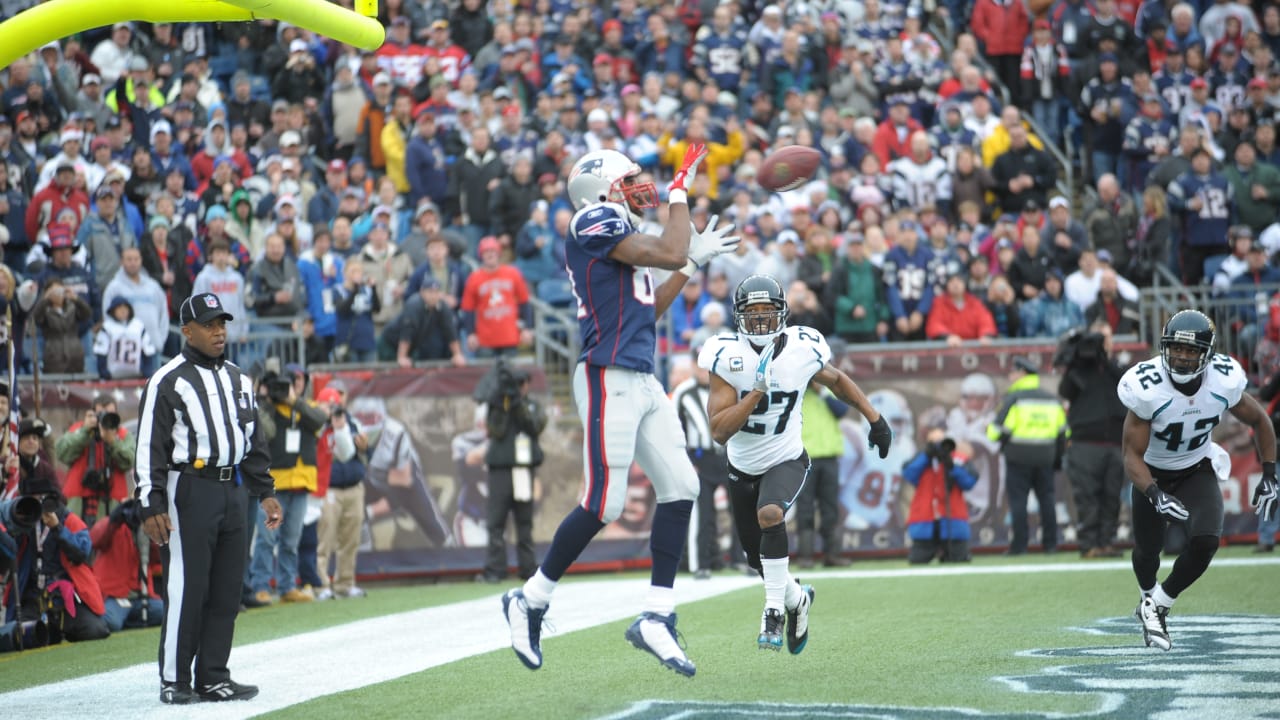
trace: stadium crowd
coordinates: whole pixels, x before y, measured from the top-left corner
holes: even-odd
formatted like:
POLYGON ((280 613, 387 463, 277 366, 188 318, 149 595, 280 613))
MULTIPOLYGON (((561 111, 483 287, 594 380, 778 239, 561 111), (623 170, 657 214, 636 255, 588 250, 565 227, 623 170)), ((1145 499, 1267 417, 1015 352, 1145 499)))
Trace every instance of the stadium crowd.
MULTIPOLYGON (((306 334, 308 362, 447 360, 510 352, 529 342, 530 296, 562 307, 574 302, 561 259, 572 207, 562 191, 571 161, 590 149, 618 148, 659 179, 671 173, 689 142, 706 141, 713 148, 696 194, 695 223, 716 212, 734 219, 745 239, 736 256, 720 259, 677 304, 673 322, 681 346, 726 310, 725 297, 750 269, 775 274, 815 325, 851 341, 1054 336, 1089 321, 1103 320, 1120 333, 1134 327, 1138 294, 1166 260, 1190 284, 1206 278, 1243 299, 1236 322, 1274 341, 1277 324, 1258 319, 1253 286, 1280 280, 1269 259, 1280 249, 1280 155, 1274 132, 1280 97, 1280 7, 1234 3, 1034 2, 829 2, 529 3, 388 1, 381 6, 388 40, 378 51, 357 51, 283 23, 114 25, 47 45, 7 68, 0 83, 0 220, 6 257, 0 285, 18 323, 32 317, 44 371, 136 377, 175 351, 174 306, 194 290, 214 292, 237 318, 232 339, 248 353, 255 333, 283 326, 306 334), (825 157, 820 176, 798 190, 769 195, 753 181, 765 153, 791 143, 815 146, 825 157), (1090 190, 1059 195, 1061 168, 1045 145, 1065 150, 1090 190)), ((11 15, 30 3, 13 0, 2 7, 11 15)))

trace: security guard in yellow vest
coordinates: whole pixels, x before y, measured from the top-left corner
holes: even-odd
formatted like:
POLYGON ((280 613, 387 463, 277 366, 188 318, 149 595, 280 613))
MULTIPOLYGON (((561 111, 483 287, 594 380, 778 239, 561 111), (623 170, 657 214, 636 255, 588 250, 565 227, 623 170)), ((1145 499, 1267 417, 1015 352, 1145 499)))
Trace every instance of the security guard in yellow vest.
POLYGON ((1055 395, 1041 388, 1037 366, 1025 357, 1014 357, 1012 364, 1008 393, 993 423, 987 427, 987 435, 991 440, 1000 442, 1006 465, 1006 491, 1011 514, 1012 536, 1007 554, 1020 555, 1026 552, 1028 543, 1027 502, 1029 492, 1034 491, 1039 504, 1042 546, 1045 553, 1055 552, 1058 540, 1054 483, 1055 470, 1059 468, 1065 448, 1067 428, 1065 410, 1055 395))

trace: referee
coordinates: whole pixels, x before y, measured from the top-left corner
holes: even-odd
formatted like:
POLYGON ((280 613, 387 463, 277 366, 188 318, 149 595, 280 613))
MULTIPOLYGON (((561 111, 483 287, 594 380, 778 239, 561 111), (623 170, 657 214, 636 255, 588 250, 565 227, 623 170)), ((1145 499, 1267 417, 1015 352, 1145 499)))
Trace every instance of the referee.
POLYGON ((227 313, 216 295, 209 293, 191 296, 180 305, 181 330, 186 342, 181 354, 164 365, 147 383, 141 400, 135 470, 144 532, 163 548, 166 604, 160 639, 161 702, 168 704, 252 699, 259 688, 232 681, 227 666, 238 609, 249 531, 245 523, 249 493, 260 497, 268 528, 278 528, 282 514, 268 470, 270 462, 266 444, 258 430, 254 388, 250 378, 225 359, 227 313))

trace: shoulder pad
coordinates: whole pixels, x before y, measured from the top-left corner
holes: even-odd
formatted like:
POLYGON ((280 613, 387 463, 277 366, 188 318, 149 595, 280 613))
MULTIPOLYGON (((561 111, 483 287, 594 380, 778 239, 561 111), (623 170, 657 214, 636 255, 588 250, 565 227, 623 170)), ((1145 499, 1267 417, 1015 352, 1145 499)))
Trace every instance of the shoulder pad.
POLYGON ((701 349, 697 360, 698 366, 716 374, 721 374, 742 368, 730 368, 726 363, 730 362, 729 355, 736 355, 741 363, 742 352, 734 352, 735 348, 740 345, 740 341, 736 333, 722 332, 707 339, 701 349))

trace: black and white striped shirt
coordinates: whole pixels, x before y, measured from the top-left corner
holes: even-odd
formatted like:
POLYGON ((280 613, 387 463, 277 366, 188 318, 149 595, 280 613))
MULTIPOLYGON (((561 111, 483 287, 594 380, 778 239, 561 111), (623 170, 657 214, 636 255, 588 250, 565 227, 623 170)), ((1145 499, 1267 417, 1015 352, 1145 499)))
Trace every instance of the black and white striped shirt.
POLYGON ((694 378, 689 378, 676 386, 672 393, 672 398, 684 430, 687 450, 715 451, 722 452, 724 447, 714 442, 707 413, 707 405, 709 397, 709 387, 699 386, 694 378))
POLYGON ((274 482, 269 473, 270 458, 266 443, 258 430, 256 401, 252 379, 232 363, 207 357, 187 345, 181 354, 168 362, 148 380, 141 400, 135 466, 137 496, 144 507, 168 502, 174 495, 181 468, 201 462, 205 468, 240 466, 241 476, 252 495, 267 496, 273 494, 274 482))

